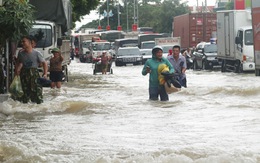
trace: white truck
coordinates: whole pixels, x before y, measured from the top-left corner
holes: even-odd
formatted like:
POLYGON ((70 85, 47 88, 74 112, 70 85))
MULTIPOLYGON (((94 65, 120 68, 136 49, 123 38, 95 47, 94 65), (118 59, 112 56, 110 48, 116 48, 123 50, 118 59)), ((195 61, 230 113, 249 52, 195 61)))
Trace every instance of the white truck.
POLYGON ((164 38, 155 38, 155 45, 158 45, 162 47, 163 51, 163 56, 166 57, 168 56, 169 50, 173 48, 174 45, 179 45, 180 47, 181 43, 181 38, 179 37, 166 37, 164 38))
POLYGON ((252 24, 253 28, 254 42, 254 48, 255 66, 255 74, 256 76, 260 76, 260 1, 258 0, 252 0, 252 24))
POLYGON ((217 57, 221 65, 221 72, 233 72, 238 73, 248 71, 254 71, 255 69, 254 57, 253 48, 253 39, 252 22, 252 18, 250 10, 228 10, 224 11, 218 11, 217 14, 217 57))
POLYGON ((71 35, 71 39, 72 47, 74 48, 75 56, 78 57, 82 57, 82 55, 87 55, 85 54, 89 53, 89 46, 92 41, 93 36, 94 37, 98 37, 99 39, 100 35, 99 34, 95 34, 81 33, 75 33, 71 35))
POLYGON ((35 7, 35 15, 36 21, 32 28, 30 29, 29 34, 33 36, 38 40, 37 44, 35 48, 42 53, 47 63, 52 56, 51 50, 56 47, 60 48, 64 59, 62 66, 64 74, 64 80, 68 82, 68 66, 70 63, 70 40, 65 37, 70 30, 72 26, 72 21, 71 16, 72 10, 70 0, 53 0, 49 1, 43 0, 30 0, 29 3, 35 7))

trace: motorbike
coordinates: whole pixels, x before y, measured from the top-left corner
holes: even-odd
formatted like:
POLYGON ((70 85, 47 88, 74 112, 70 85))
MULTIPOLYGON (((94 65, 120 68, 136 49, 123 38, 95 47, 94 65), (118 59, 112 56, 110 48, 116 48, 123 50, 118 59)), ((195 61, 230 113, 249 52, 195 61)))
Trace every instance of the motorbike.
POLYGON ((187 53, 186 58, 187 69, 189 69, 193 68, 193 60, 191 55, 189 53, 188 55, 187 53))

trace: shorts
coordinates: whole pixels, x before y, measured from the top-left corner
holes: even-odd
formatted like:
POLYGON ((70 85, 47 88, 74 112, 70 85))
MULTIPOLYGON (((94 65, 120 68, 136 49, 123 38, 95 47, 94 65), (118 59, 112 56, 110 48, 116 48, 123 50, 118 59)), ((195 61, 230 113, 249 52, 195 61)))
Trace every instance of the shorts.
POLYGON ((107 70, 108 64, 105 64, 101 63, 101 66, 102 70, 107 70))
POLYGON ((50 80, 53 82, 61 82, 63 77, 63 72, 61 71, 51 71, 50 74, 50 80))

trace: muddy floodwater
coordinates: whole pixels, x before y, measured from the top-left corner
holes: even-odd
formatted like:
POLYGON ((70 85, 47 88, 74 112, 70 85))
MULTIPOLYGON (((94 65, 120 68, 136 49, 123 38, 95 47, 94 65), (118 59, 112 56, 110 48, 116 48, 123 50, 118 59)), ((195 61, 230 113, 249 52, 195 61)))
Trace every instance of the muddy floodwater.
POLYGON ((74 163, 260 163, 260 78, 251 73, 244 74, 222 73, 218 70, 210 71, 187 71, 188 88, 184 88, 179 92, 169 95, 169 102, 148 101, 148 76, 141 76, 142 65, 136 66, 129 65, 121 67, 112 66, 113 74, 103 75, 99 74, 93 75, 92 63, 80 63, 74 59, 69 66, 69 82, 63 83, 61 91, 44 88, 44 103, 39 105, 30 103, 25 104, 9 99, 0 105, 0 162, 11 163, 47 163, 51 162, 74 163))

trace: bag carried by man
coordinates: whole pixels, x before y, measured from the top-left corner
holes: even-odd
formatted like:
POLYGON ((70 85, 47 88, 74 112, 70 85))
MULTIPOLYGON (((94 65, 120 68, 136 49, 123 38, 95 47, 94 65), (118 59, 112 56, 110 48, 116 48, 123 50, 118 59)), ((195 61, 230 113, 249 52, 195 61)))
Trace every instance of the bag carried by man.
POLYGON ((18 76, 16 75, 13 80, 10 86, 9 91, 10 92, 12 96, 17 97, 18 97, 18 98, 23 96, 24 94, 22 87, 21 80, 20 81, 20 76, 18 76))

